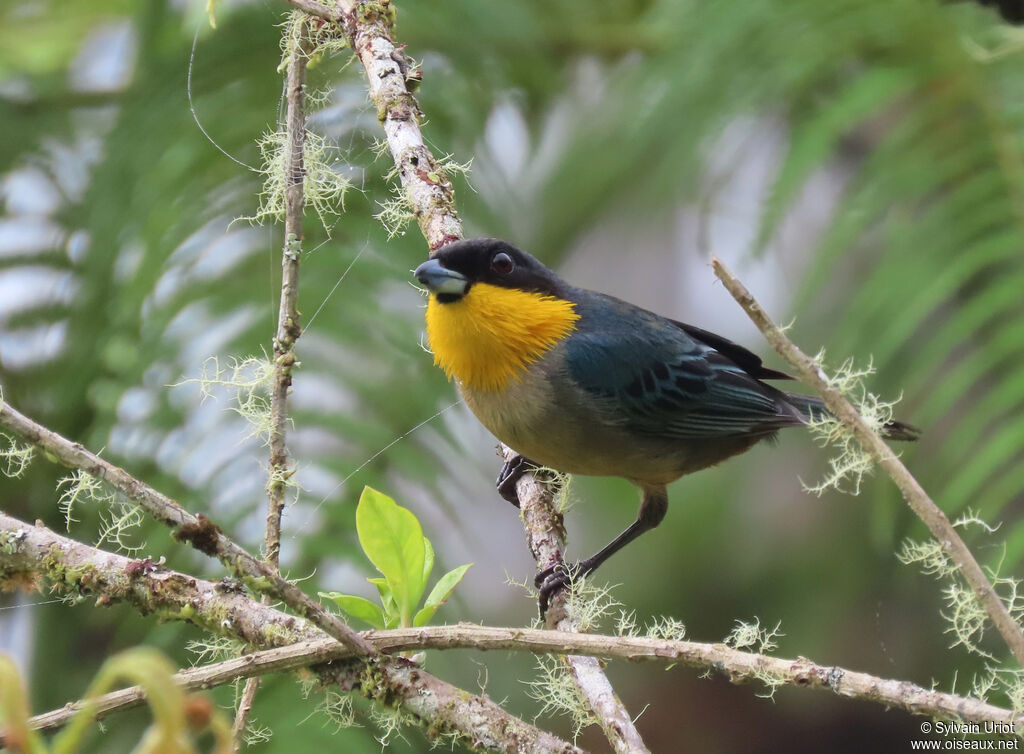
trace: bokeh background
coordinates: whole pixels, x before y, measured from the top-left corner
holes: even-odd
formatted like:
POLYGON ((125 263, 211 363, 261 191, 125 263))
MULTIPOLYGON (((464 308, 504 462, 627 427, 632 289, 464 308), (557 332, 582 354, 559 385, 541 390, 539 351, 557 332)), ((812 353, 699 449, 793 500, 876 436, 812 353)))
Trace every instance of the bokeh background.
MULTIPOLYGON (((768 347, 711 275, 709 253, 723 257, 806 350, 877 365, 870 389, 901 400, 898 415, 926 429, 918 445, 899 447, 907 464, 951 516, 970 508, 1001 529, 967 532, 980 558, 1006 576, 1022 571, 1024 485, 1024 143, 1024 34, 978 3, 925 0, 615 0, 410 0, 398 3, 397 37, 425 71, 419 96, 431 149, 473 166, 455 185, 468 234, 504 236, 571 279, 722 334, 767 355, 768 347)), ((255 550, 262 541, 266 455, 222 390, 204 403, 195 382, 208 358, 239 359, 269 351, 279 292, 281 226, 251 226, 260 188, 258 136, 276 128, 282 104, 278 49, 283 2, 222 2, 212 31, 198 2, 7 0, 0 8, 0 372, 5 400, 52 428, 84 443, 215 520, 255 550)), ((414 224, 390 239, 374 215, 391 195, 388 158, 374 156, 380 133, 359 66, 344 53, 318 63, 309 85, 324 95, 311 126, 336 148, 332 167, 353 182, 342 213, 321 224, 310 214, 299 296, 306 321, 292 403, 295 426, 289 441, 304 491, 286 513, 282 566, 307 587, 370 594, 370 568, 354 542, 354 506, 364 483, 384 490, 415 511, 438 550, 439 568, 476 563, 438 620, 520 625, 533 621, 536 602, 517 585, 533 573, 517 513, 494 493, 495 442, 474 420, 422 348, 422 301, 410 278, 426 248, 414 224)), ((641 622, 663 615, 681 619, 694 640, 720 641, 739 619, 782 625, 778 652, 963 692, 982 663, 950 642, 939 584, 894 557, 903 538, 925 536, 888 481, 871 480, 857 497, 803 491, 826 473, 828 454, 799 431, 674 485, 667 521, 597 573, 641 622)), ((653 751, 905 751, 920 722, 907 715, 817 692, 781 688, 772 700, 683 668, 614 664, 608 671, 653 751)), ((104 658, 122 648, 149 643, 187 665, 192 627, 143 620, 127 608, 53 603, 36 594, 0 597, 0 650, 13 653, 31 681, 33 708, 40 712, 78 697, 104 658)), ((361 704, 358 728, 337 731, 290 676, 265 680, 253 716, 275 734, 252 751, 381 750, 361 704)), ((536 676, 529 657, 461 652, 428 656, 429 670, 469 689, 481 688, 527 718, 539 711, 524 682, 536 676)), ((568 520, 571 555, 588 555, 633 519, 637 493, 621 480, 577 479, 568 520)), ((23 480, 0 479, 0 507, 14 515, 64 529, 54 487, 61 470, 38 461, 23 480)), ((222 570, 147 525, 130 539, 175 567, 216 578, 222 570)), ((91 751, 127 751, 140 734, 144 712, 111 717, 91 751)), ((70 534, 95 542, 100 511, 81 506, 70 534)), ((423 751, 429 743, 410 729, 387 750, 423 751)), ((602 738, 587 730, 580 743, 603 751, 602 738)), ((568 721, 541 719, 540 723, 568 736, 568 721)))

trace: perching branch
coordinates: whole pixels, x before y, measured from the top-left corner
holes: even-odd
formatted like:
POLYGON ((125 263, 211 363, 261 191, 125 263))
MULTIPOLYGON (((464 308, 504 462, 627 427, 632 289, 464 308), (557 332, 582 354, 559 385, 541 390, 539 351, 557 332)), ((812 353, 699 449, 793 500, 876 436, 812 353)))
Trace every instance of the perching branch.
MULTIPOLYGON (((395 11, 388 0, 380 0, 372 5, 351 0, 340 0, 341 23, 348 41, 364 66, 371 98, 375 104, 401 184, 403 195, 417 220, 431 253, 462 237, 462 225, 455 209, 453 186, 426 146, 419 128, 420 111, 417 101, 410 92, 409 83, 419 79, 402 49, 395 46, 391 34, 395 11)), ((568 664, 572 674, 609 739, 618 751, 647 751, 636 729, 596 660, 589 658, 572 658, 568 664)), ((565 629, 576 630, 572 623, 563 623, 565 629)))
MULTIPOLYGON (((640 662, 657 662, 719 672, 735 683, 771 679, 772 683, 825 690, 841 696, 869 701, 924 716, 978 723, 992 722, 1009 725, 1015 730, 1024 729, 1024 716, 974 698, 939 692, 902 681, 890 680, 833 666, 822 666, 805 658, 785 659, 739 650, 720 643, 713 644, 629 636, 609 636, 520 628, 497 628, 464 623, 456 625, 365 632, 364 636, 383 652, 468 649, 478 651, 520 651, 538 654, 563 654, 640 662)), ((351 657, 349 651, 328 639, 301 642, 179 672, 174 679, 189 692, 225 684, 241 678, 286 672, 351 657)), ((102 715, 143 704, 145 698, 139 686, 108 693, 97 700, 102 715)), ((77 708, 74 704, 33 717, 30 724, 36 729, 52 729, 65 724, 77 708)))
MULTIPOLYGON (((381 0, 372 6, 349 0, 341 0, 342 15, 341 23, 352 49, 356 52, 366 71, 370 96, 376 106, 401 183, 403 194, 418 222, 431 253, 462 237, 462 226, 455 209, 453 187, 426 146, 419 128, 420 109, 409 89, 409 81, 418 81, 404 52, 392 41, 393 10, 389 0, 381 0)), ((568 664, 578 684, 586 687, 584 695, 617 751, 647 751, 633 724, 596 660, 577 658, 568 664)))
MULTIPOLYGON (((628 713, 602 669, 597 657, 567 654, 563 658, 574 683, 616 752, 647 752, 648 750, 628 713)), ((540 479, 536 473, 528 472, 519 479, 516 486, 529 548, 540 570, 563 562, 565 535, 562 515, 554 509, 551 486, 540 479)), ((562 632, 575 635, 580 629, 570 612, 568 602, 568 590, 555 594, 544 617, 548 626, 562 632)), ((503 445, 501 449, 505 462, 517 456, 515 451, 503 445)))
POLYGON ((1024 668, 1024 631, 995 592, 991 583, 947 516, 934 502, 877 433, 871 429, 853 405, 833 386, 820 366, 802 351, 776 326, 747 289, 717 257, 712 257, 712 266, 716 275, 779 354, 796 369, 801 379, 816 390, 828 408, 864 449, 893 479, 911 509, 925 524, 944 552, 955 564, 1020 665, 1024 668))
MULTIPOLYGON (((73 596, 95 596, 99 605, 125 602, 144 614, 155 614, 164 620, 185 620, 215 634, 235 638, 257 648, 278 647, 304 641, 317 641, 343 651, 338 657, 364 659, 363 653, 336 643, 307 622, 249 598, 237 582, 211 582, 172 571, 148 559, 138 560, 96 549, 41 527, 29 524, 0 512, 0 581, 26 583, 35 573, 45 577, 55 591, 73 596)), ((346 691, 354 689, 369 697, 387 696, 404 711, 413 714, 434 732, 457 732, 468 744, 503 752, 579 752, 577 748, 513 716, 485 696, 471 694, 441 680, 403 658, 381 656, 371 642, 360 636, 361 642, 371 646, 379 661, 353 663, 341 668, 321 666, 321 676, 336 679, 346 691)), ((100 702, 101 716, 120 706, 104 696, 100 702)), ((318 664, 333 659, 327 656, 304 664, 318 664)), ((245 664, 248 656, 231 661, 245 664)))

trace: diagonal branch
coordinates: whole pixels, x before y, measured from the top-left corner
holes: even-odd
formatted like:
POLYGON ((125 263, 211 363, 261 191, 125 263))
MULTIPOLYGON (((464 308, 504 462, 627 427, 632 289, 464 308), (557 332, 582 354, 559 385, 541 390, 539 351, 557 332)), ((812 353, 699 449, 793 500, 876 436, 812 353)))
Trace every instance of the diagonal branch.
POLYGON ((717 257, 712 257, 712 264, 715 274, 779 354, 797 370, 802 380, 814 388, 823 399, 828 408, 864 449, 893 479, 910 508, 926 525, 945 553, 956 565, 986 613, 1019 663, 1024 667, 1024 632, 997 594, 980 566, 946 515, 935 503, 878 434, 869 427, 857 410, 831 383, 820 366, 796 346, 774 323, 742 283, 717 257))
MULTIPOLYGON (((582 697, 593 713, 609 741, 617 752, 647 752, 648 750, 628 713, 601 667, 597 657, 566 654, 563 658, 569 673, 582 697)), ((516 487, 529 546, 539 569, 562 563, 565 540, 563 516, 554 509, 551 486, 539 479, 534 471, 521 476, 516 487)), ((544 617, 548 626, 563 632, 574 634, 580 630, 569 609, 567 589, 554 595, 544 617)), ((503 445, 501 449, 505 460, 509 461, 516 456, 515 451, 503 445)))
MULTIPOLYGON (((101 606, 123 601, 144 614, 154 614, 165 620, 185 620, 216 634, 239 639, 251 647, 268 648, 315 640, 341 650, 339 657, 365 660, 340 666, 320 666, 321 677, 375 699, 383 695, 437 733, 456 732, 468 743, 496 751, 577 753, 579 749, 513 716, 485 696, 470 694, 436 677, 403 658, 378 655, 378 662, 366 662, 362 653, 338 644, 306 621, 250 599, 236 582, 211 582, 172 571, 148 559, 138 560, 93 548, 39 526, 28 524, 0 512, 0 581, 10 580, 25 583, 29 574, 43 574, 55 591, 78 597, 95 596, 101 606)), ((100 704, 101 715, 119 707, 104 696, 100 704)), ((244 666, 251 661, 252 654, 232 661, 244 666)), ((331 657, 325 656, 308 664, 330 661, 331 657)), ((374 646, 361 635, 362 642, 374 646)))
MULTIPOLYGON (((419 128, 420 109, 409 89, 410 64, 403 51, 395 46, 391 36, 392 9, 388 0, 382 0, 377 11, 370 13, 350 0, 342 0, 342 24, 347 38, 366 70, 370 95, 376 106, 401 183, 404 195, 419 223, 422 232, 432 253, 448 243, 462 237, 462 226, 455 209, 453 187, 447 177, 437 170, 437 163, 425 144, 419 128)), ((597 661, 591 658, 577 658, 569 663, 570 670, 610 740, 618 751, 647 751, 645 746, 597 661)))
POLYGON ((83 447, 46 428, 17 411, 7 402, 0 404, 0 424, 22 440, 43 450, 63 465, 85 471, 94 477, 106 481, 158 521, 174 529, 174 539, 186 542, 204 554, 218 559, 238 577, 247 580, 251 586, 280 600, 298 613, 361 656, 373 656, 377 651, 345 623, 303 592, 299 587, 283 578, 272 568, 252 555, 224 534, 219 527, 203 514, 192 514, 172 499, 83 447))

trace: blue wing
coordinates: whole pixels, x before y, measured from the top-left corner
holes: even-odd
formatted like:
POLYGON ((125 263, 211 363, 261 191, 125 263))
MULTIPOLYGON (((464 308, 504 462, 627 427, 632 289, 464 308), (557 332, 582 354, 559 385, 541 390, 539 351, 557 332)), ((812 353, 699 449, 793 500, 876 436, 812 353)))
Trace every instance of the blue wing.
POLYGON ((567 359, 570 376, 579 387, 588 392, 605 420, 645 434, 680 439, 694 439, 771 433, 781 427, 802 423, 798 410, 786 401, 785 394, 758 379, 780 379, 788 376, 763 367, 758 357, 734 343, 706 331, 667 319, 611 297, 600 296, 598 301, 589 297, 580 304, 580 314, 586 321, 567 343, 567 359))

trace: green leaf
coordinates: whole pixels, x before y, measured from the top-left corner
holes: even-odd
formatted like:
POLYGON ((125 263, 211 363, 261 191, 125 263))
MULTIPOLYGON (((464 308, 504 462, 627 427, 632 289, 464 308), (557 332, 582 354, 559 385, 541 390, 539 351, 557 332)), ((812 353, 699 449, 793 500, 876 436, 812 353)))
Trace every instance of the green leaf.
POLYGON ((430 574, 433 568, 435 557, 435 552, 431 542, 425 535, 423 539, 425 549, 425 553, 423 573, 423 580, 424 588, 429 578, 430 574))
POLYGON ((447 600, 455 588, 461 581, 473 563, 460 566, 442 576, 431 591, 423 608, 417 612, 413 622, 413 626, 421 626, 426 624, 447 600))
POLYGON ((382 603, 386 628, 394 628, 400 626, 400 615, 396 605, 394 599, 391 589, 386 579, 382 577, 368 578, 367 581, 377 587, 382 603))
POLYGON ((318 596, 323 599, 328 599, 332 601, 343 611, 348 615, 363 621, 378 629, 383 629, 387 627, 384 612, 380 606, 365 598, 353 595, 349 595, 336 592, 318 592, 318 596))
POLYGON ((356 514, 356 523, 359 540, 367 556, 387 580, 403 626, 411 625, 414 610, 422 595, 425 584, 423 578, 426 550, 421 527, 417 519, 410 511, 397 505, 393 499, 367 486, 361 495, 356 514))
POLYGON ((389 610, 394 611, 395 608, 393 595, 386 579, 382 577, 376 577, 372 578, 367 578, 367 581, 375 586, 378 590, 381 600, 382 605, 387 612, 389 610))

